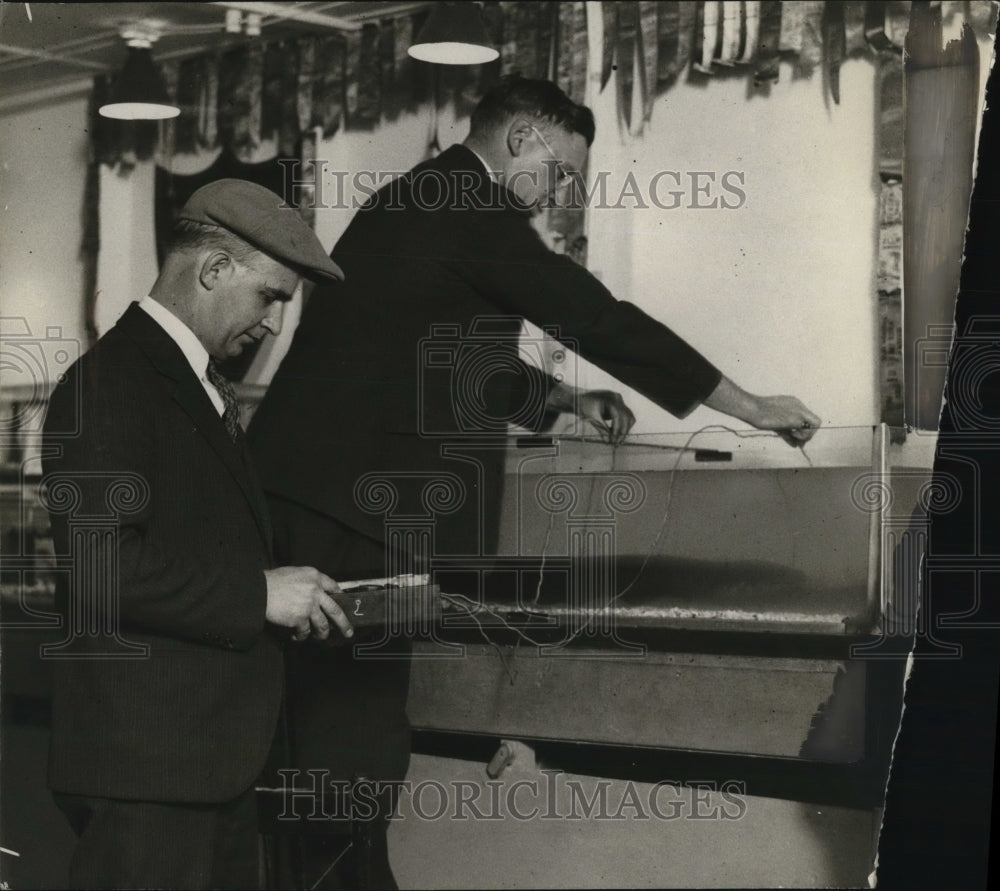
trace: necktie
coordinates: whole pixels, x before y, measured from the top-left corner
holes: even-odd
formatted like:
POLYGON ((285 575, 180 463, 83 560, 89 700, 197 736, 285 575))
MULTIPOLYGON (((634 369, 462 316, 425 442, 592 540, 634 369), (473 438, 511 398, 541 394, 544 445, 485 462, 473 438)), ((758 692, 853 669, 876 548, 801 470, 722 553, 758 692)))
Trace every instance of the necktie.
POLYGON ((207 377, 209 381, 216 389, 222 398, 224 405, 223 421, 230 437, 235 444, 241 432, 239 408, 235 392, 231 383, 221 372, 213 361, 210 361, 207 367, 207 377))

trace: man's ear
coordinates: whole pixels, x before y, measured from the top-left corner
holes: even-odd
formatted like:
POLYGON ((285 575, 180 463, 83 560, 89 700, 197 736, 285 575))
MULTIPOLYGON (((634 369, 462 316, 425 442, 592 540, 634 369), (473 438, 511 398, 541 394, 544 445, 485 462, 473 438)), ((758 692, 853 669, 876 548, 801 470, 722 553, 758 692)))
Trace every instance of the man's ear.
POLYGON ((221 250, 215 250, 205 256, 199 269, 199 283, 207 290, 213 290, 224 276, 232 272, 233 262, 229 254, 221 250))
POLYGON ((514 119, 508 129, 507 136, 507 146, 512 156, 516 157, 521 154, 524 141, 532 136, 533 132, 531 124, 527 119, 522 118, 514 119))

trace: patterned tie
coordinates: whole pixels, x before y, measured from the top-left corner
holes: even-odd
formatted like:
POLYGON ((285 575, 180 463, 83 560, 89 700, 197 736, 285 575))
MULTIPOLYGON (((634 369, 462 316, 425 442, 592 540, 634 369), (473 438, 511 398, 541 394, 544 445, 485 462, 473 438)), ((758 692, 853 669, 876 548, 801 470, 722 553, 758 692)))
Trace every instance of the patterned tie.
POLYGON ((236 443, 242 431, 240 425, 240 412, 235 392, 231 383, 220 371, 214 361, 210 361, 207 367, 207 377, 210 383, 215 387, 222 399, 224 404, 223 422, 232 441, 236 443))

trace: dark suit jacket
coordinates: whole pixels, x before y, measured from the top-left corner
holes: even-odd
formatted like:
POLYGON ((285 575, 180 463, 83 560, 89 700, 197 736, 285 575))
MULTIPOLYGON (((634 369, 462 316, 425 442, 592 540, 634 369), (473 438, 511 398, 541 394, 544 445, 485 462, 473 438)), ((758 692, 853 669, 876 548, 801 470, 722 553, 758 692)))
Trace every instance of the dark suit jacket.
MULTIPOLYGON (((379 191, 355 217, 331 254, 345 271, 346 282, 313 292, 291 346, 248 432, 265 489, 325 513, 366 534, 381 537, 382 519, 358 507, 354 485, 363 474, 382 471, 459 472, 465 463, 442 454, 441 444, 476 440, 480 434, 503 433, 505 416, 532 427, 541 422, 548 387, 515 360, 517 318, 526 318, 555 334, 591 361, 680 417, 709 395, 721 378, 717 370, 675 334, 628 302, 618 301, 586 269, 546 248, 511 192, 491 182, 476 156, 458 144, 379 191), (480 323, 480 337, 471 332, 477 318, 502 316, 509 321, 480 323)), ((487 522, 497 511, 502 450, 480 453, 480 479, 468 474, 469 500, 442 545, 464 553, 477 547, 474 541, 455 549, 455 537, 477 525, 473 507, 482 493, 481 518, 487 522)))
MULTIPOLYGON (((57 552, 83 554, 75 529, 89 517, 118 517, 117 562, 96 584, 81 563, 74 570, 76 583, 89 586, 86 596, 117 591, 116 607, 121 636, 130 643, 149 645, 148 658, 85 658, 110 647, 108 637, 77 636, 66 650, 67 659, 55 659, 50 784, 57 791, 106 797, 160 801, 221 802, 246 790, 260 772, 275 730, 282 686, 282 651, 265 627, 266 585, 263 571, 270 566, 270 531, 261 491, 245 459, 245 448, 232 445, 216 410, 178 346, 149 315, 133 303, 118 323, 70 371, 66 383, 54 389, 46 422, 47 447, 58 452, 44 459, 44 471, 51 488, 68 476, 80 499, 72 512, 51 511, 57 552), (109 482, 124 475, 145 481, 149 498, 108 508, 109 482), (74 415, 79 416, 79 436, 57 435, 75 427, 74 415)), ((102 540, 88 548, 89 559, 111 561, 111 545, 102 540)))

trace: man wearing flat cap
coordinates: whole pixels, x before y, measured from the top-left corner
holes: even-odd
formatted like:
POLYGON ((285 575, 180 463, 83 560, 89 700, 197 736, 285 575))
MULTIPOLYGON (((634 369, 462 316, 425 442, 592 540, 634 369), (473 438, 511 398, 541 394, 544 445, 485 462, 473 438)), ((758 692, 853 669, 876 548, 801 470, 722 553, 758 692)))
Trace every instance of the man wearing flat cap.
POLYGON ((248 888, 258 886, 256 807, 253 788, 275 734, 283 683, 281 628, 296 640, 352 633, 349 622, 332 598, 337 583, 313 567, 273 567, 268 511, 247 453, 234 393, 214 365, 281 328, 282 310, 303 276, 335 282, 343 277, 309 228, 275 193, 251 183, 229 178, 198 189, 181 211, 159 276, 147 297, 129 307, 115 326, 75 364, 52 394, 46 428, 45 486, 76 493, 72 515, 60 511, 54 493, 49 500, 57 553, 73 553, 75 566, 107 566, 100 580, 78 571, 59 595, 70 632, 55 661, 49 784, 78 837, 71 865, 72 888, 248 888), (109 521, 114 535, 79 538, 80 519, 109 521), (82 634, 80 617, 97 615, 106 634, 82 634), (130 487, 130 499, 108 495, 117 485, 130 487))

